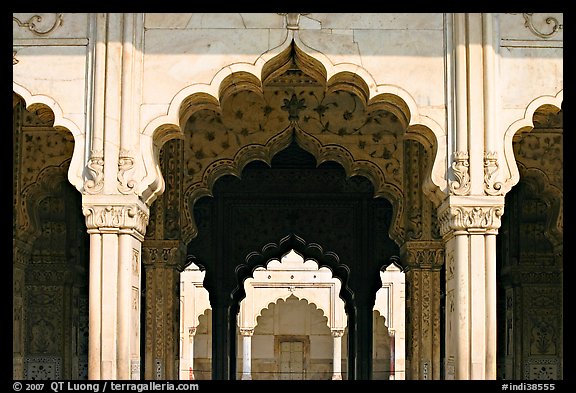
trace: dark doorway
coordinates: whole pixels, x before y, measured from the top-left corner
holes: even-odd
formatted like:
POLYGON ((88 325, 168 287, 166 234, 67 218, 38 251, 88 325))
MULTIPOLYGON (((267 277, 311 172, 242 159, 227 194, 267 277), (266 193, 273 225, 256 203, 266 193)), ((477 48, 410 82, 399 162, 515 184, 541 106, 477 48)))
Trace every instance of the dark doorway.
POLYGON ((206 269, 204 285, 209 292, 213 311, 212 378, 218 380, 234 379, 236 374, 236 318, 240 302, 244 296, 243 282, 257 266, 264 266, 268 261, 294 249, 307 258, 315 259, 322 266, 328 266, 343 283, 340 295, 345 302, 348 316, 348 379, 370 379, 372 363, 372 311, 376 292, 381 286, 379 272, 382 266, 388 265, 391 257, 399 254, 398 246, 387 236, 393 212, 392 204, 384 198, 374 198, 373 186, 368 179, 361 176, 347 177, 342 166, 334 162, 325 162, 317 165, 315 158, 294 142, 273 157, 271 165, 258 161, 251 162, 243 169, 241 177, 223 176, 213 186, 213 196, 201 198, 192 206, 199 235, 188 244, 188 259, 206 269))

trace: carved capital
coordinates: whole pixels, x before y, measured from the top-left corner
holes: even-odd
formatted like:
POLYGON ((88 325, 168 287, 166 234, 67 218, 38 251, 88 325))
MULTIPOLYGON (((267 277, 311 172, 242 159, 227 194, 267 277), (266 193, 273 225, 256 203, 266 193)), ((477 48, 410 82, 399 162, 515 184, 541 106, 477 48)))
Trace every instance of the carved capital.
POLYGON ((438 210, 438 217, 440 224, 440 232, 443 237, 457 231, 464 231, 470 233, 496 233, 501 224, 501 217, 504 212, 504 196, 468 196, 470 197, 449 196, 444 202, 438 210))
POLYGON ((409 269, 417 268, 420 269, 428 269, 439 270, 444 262, 444 244, 440 241, 409 241, 404 243, 401 249, 401 258, 409 269))
POLYGON ((331 329, 331 333, 333 338, 337 338, 342 337, 344 333, 344 329, 331 329))
POLYGON ((89 233, 102 232, 128 233, 133 235, 143 242, 149 217, 149 208, 139 201, 135 203, 83 203, 82 209, 83 213, 86 218, 86 224, 89 233))
POLYGON ((279 15, 281 15, 285 16, 286 20, 286 28, 290 30, 295 30, 299 29, 299 23, 301 14, 302 15, 307 15, 307 13, 279 13, 279 15))
POLYGON ((252 336, 254 332, 254 328, 240 328, 240 334, 243 336, 252 336))
POLYGON ((143 262, 145 266, 154 267, 161 267, 172 268, 182 271, 184 268, 186 249, 184 243, 178 240, 145 240, 142 247, 143 255, 143 262))
POLYGON ((189 337, 191 338, 195 335, 197 331, 197 327, 189 327, 188 330, 189 337))

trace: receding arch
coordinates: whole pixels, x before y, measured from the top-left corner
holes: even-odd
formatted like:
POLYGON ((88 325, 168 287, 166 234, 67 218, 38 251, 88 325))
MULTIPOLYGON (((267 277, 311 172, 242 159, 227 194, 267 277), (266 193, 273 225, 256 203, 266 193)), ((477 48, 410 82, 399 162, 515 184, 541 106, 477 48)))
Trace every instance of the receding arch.
POLYGON ((238 303, 245 297, 244 282, 247 278, 252 277, 256 268, 261 267, 266 268, 269 262, 275 260, 279 260, 293 250, 306 261, 311 260, 315 262, 319 268, 326 267, 332 271, 332 276, 339 279, 341 282, 340 294, 345 302, 352 299, 352 291, 348 286, 348 276, 350 272, 350 268, 346 265, 341 263, 337 254, 331 251, 324 251, 322 247, 316 243, 308 243, 302 238, 295 234, 288 234, 279 240, 278 243, 269 243, 263 246, 261 250, 250 252, 246 257, 244 262, 236 266, 235 271, 237 277, 238 285, 232 292, 232 298, 238 303))
POLYGON ((243 283, 246 296, 241 301, 239 318, 238 322, 241 328, 256 326, 258 316, 261 315, 261 309, 266 307, 266 302, 275 302, 279 299, 286 299, 291 296, 301 299, 305 299, 311 304, 322 310, 324 314, 328 319, 328 326, 332 329, 343 329, 346 325, 344 314, 344 304, 339 295, 342 286, 341 281, 338 277, 334 277, 330 268, 319 266, 317 261, 306 258, 292 249, 280 258, 269 261, 265 267, 258 267, 252 270, 252 276, 244 279, 243 283), (291 272, 290 280, 286 278, 287 272, 291 272))

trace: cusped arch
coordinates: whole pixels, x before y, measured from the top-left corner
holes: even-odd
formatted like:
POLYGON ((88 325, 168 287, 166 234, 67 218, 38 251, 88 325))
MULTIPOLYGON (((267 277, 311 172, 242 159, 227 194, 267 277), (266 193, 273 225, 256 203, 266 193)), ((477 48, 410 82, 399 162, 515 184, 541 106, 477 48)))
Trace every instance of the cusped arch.
POLYGON ((342 328, 346 325, 344 315, 344 302, 339 296, 341 288, 341 279, 334 277, 332 270, 326 266, 320 267, 316 260, 305 257, 292 249, 281 257, 270 261, 266 266, 252 269, 252 277, 244 278, 243 285, 246 295, 241 303, 239 321, 242 328, 255 326, 260 310, 266 307, 267 302, 282 299, 286 300, 290 296, 306 300, 323 311, 328 320, 328 324, 331 329, 342 328))
POLYGON ((327 319, 327 326, 329 329, 330 318, 328 317, 329 311, 324 309, 320 306, 314 302, 304 297, 300 297, 291 293, 287 294, 280 295, 274 298, 268 303, 266 307, 259 308, 259 309, 255 314, 253 319, 254 323, 253 327, 256 327, 258 323, 258 318, 260 318, 265 310, 270 311, 270 306, 276 306, 281 299, 286 302, 288 298, 292 297, 296 298, 300 302, 305 302, 307 305, 312 306, 317 310, 321 312, 323 317, 327 319))
POLYGON ((345 302, 350 302, 353 296, 353 292, 348 286, 348 279, 350 272, 349 267, 341 262, 337 254, 331 251, 324 251, 322 247, 316 243, 308 243, 301 237, 295 234, 289 234, 284 237, 277 243, 269 243, 263 246, 260 251, 252 251, 246 257, 244 262, 236 266, 235 271, 238 284, 231 295, 235 302, 239 302, 245 297, 244 282, 247 278, 253 277, 254 270, 259 267, 266 268, 269 262, 273 260, 279 260, 293 250, 304 260, 311 260, 317 263, 318 267, 327 267, 332 273, 332 277, 339 279, 341 281, 340 296, 345 302))
POLYGON ((504 153, 507 171, 506 178, 503 187, 504 195, 515 185, 520 181, 520 174, 513 150, 513 139, 516 134, 531 131, 534 127, 534 122, 533 120, 535 112, 541 108, 555 108, 557 112, 562 109, 563 95, 563 88, 555 95, 547 95, 541 96, 531 101, 528 105, 524 113, 523 117, 513 122, 506 130, 504 134, 504 153))
MULTIPOLYGON (((430 118, 420 114, 415 101, 409 93, 396 85, 377 85, 370 74, 356 64, 342 63, 334 65, 326 56, 309 48, 295 36, 294 40, 264 54, 253 64, 237 63, 221 69, 209 84, 195 84, 182 89, 169 104, 167 114, 153 120, 145 127, 142 147, 152 154, 145 154, 144 160, 148 175, 142 182, 140 191, 147 203, 151 203, 165 188, 158 163, 158 153, 163 144, 171 139, 184 138, 184 122, 195 112, 207 109, 217 115, 223 113, 222 104, 237 92, 252 92, 261 97, 264 84, 293 67, 300 69, 313 80, 323 85, 324 92, 345 91, 358 98, 365 106, 366 113, 383 110, 394 115, 400 122, 406 138, 416 140, 432 151, 433 164, 429 166, 429 177, 424 183, 423 192, 438 205, 443 198, 447 182, 444 177, 445 159, 445 145, 439 141, 444 140, 446 134, 440 125, 430 118)), ((213 161, 203 164, 202 178, 183 191, 192 205, 201 197, 211 195, 214 182, 223 175, 239 176, 247 163, 258 159, 269 163, 272 157, 290 143, 290 137, 295 134, 299 145, 314 155, 319 164, 326 161, 335 161, 343 166, 348 176, 361 175, 367 177, 374 185, 376 197, 382 196, 390 200, 394 207, 390 236, 398 245, 403 243, 402 216, 404 209, 404 199, 400 179, 385 178, 384 170, 368 152, 363 152, 364 158, 357 157, 342 144, 322 141, 316 136, 304 131, 293 119, 294 114, 290 112, 289 122, 266 136, 267 140, 256 142, 246 138, 224 156, 214 155, 213 161)), ((196 236, 197 232, 192 213, 186 210, 183 226, 183 241, 188 242, 196 236)), ((284 100, 287 113, 294 103, 284 100)))
POLYGON ((67 176, 68 180, 78 191, 82 192, 84 182, 83 178, 85 134, 75 122, 64 116, 62 109, 55 100, 48 96, 40 94, 32 94, 28 89, 13 81, 13 92, 22 98, 27 110, 33 112, 39 109, 43 110, 47 109, 51 111, 54 118, 53 127, 57 130, 70 132, 73 136, 74 140, 74 148, 67 176))

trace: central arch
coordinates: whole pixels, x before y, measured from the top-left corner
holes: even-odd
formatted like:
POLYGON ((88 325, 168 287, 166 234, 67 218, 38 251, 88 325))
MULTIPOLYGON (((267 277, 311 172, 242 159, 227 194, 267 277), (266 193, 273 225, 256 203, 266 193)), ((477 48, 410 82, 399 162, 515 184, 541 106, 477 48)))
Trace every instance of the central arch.
MULTIPOLYGON (((417 108, 405 93, 397 95, 383 88, 378 95, 359 74, 345 70, 328 75, 320 62, 293 43, 262 65, 260 78, 250 68, 234 67, 235 72, 216 78, 219 87, 185 89, 174 98, 167 115, 150 123, 143 134, 149 135, 158 161, 154 170, 165 174, 154 187, 164 191, 160 203, 151 206, 151 217, 146 236, 147 240, 175 240, 188 247, 188 258, 206 270, 206 280, 214 307, 213 321, 229 321, 239 299, 229 299, 237 284, 238 272, 211 270, 210 263, 217 263, 229 252, 233 264, 244 260, 249 252, 260 249, 266 242, 291 234, 315 241, 332 250, 333 246, 318 239, 314 233, 302 234, 294 227, 276 231, 263 238, 257 236, 240 252, 224 251, 214 255, 202 250, 218 241, 228 244, 231 239, 218 237, 221 233, 213 232, 211 236, 202 235, 202 231, 217 231, 206 217, 215 213, 206 201, 213 197, 218 200, 218 190, 234 181, 246 182, 246 168, 259 171, 270 169, 283 153, 307 156, 306 170, 331 170, 338 182, 352 184, 363 197, 357 210, 368 216, 356 228, 364 228, 363 237, 373 234, 383 239, 378 253, 367 243, 359 244, 355 252, 366 268, 356 275, 354 298, 357 303, 360 297, 372 306, 379 283, 374 279, 373 288, 364 288, 366 277, 376 277, 391 255, 399 255, 397 248, 409 241, 440 238, 433 224, 435 193, 428 185, 439 182, 431 175, 441 153, 437 141, 441 134, 438 127, 417 113, 417 108)), ((351 378, 370 379, 371 358, 364 351, 370 351, 370 342, 358 343, 359 362, 354 363, 349 373, 351 378)), ((220 379, 230 378, 232 366, 223 359, 213 358, 213 377, 220 379)), ((233 332, 226 326, 226 332, 213 343, 215 353, 226 353, 233 332)), ((372 324, 372 309, 358 311, 358 319, 364 327, 372 324)), ((246 237, 259 233, 251 229, 235 235, 246 237)), ((346 266, 356 259, 347 249, 346 266)), ((262 175, 272 184, 278 180, 262 175)), ((293 212, 293 221, 302 217, 293 212)), ((239 200, 247 196, 237 193, 239 200)))

